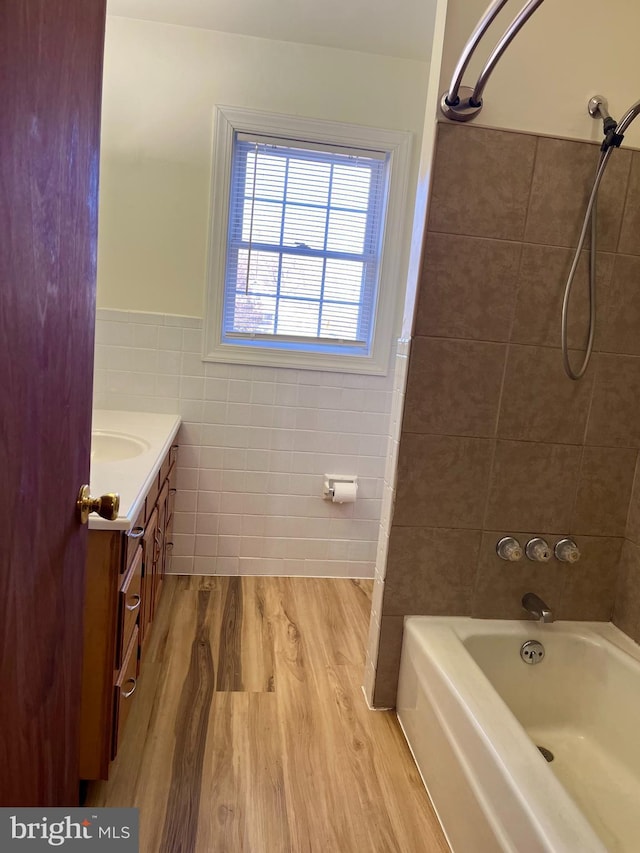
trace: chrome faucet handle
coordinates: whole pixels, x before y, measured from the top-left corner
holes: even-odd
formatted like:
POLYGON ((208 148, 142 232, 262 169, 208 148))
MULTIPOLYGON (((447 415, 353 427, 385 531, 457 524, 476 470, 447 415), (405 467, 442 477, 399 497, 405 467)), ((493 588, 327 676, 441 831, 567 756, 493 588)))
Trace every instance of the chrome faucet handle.
POLYGON ((555 555, 557 559, 563 562, 574 563, 580 559, 580 552, 575 542, 569 538, 563 538, 556 543, 554 550, 555 555))
POLYGON ((534 537, 527 542, 525 548, 525 553, 527 558, 533 561, 540 562, 547 562, 551 559, 552 553, 547 542, 543 539, 539 537, 534 537))
POLYGON ((518 540, 513 537, 503 537, 498 542, 496 546, 496 553, 503 560, 512 562, 521 560, 523 556, 523 550, 518 540))

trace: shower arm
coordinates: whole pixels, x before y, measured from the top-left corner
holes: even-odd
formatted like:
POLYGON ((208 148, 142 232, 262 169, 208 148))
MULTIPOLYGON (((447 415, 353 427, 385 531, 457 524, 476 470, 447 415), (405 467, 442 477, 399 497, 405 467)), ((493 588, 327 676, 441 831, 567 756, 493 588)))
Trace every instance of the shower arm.
POLYGON ((524 25, 545 0, 528 0, 513 20, 492 52, 483 68, 473 89, 461 85, 462 77, 476 48, 490 25, 506 3, 506 0, 496 0, 488 8, 469 39, 454 72, 450 88, 441 98, 441 112, 450 119, 464 122, 473 119, 482 109, 482 95, 492 72, 507 48, 524 25))

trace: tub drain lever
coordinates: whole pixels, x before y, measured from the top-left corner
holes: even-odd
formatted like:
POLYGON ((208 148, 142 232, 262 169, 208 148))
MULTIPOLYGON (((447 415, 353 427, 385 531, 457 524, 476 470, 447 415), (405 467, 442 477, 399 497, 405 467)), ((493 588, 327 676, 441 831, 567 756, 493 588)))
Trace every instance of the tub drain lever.
POLYGON ((520 650, 520 655, 523 661, 527 664, 532 665, 540 663, 543 659, 545 655, 545 651, 544 647, 540 642, 533 640, 529 640, 523 644, 520 650))

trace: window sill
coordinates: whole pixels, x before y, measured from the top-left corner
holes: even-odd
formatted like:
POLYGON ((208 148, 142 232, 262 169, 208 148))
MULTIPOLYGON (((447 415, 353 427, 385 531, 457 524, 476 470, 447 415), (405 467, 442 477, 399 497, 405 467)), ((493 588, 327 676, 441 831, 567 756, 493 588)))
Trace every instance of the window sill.
POLYGON ((389 366, 388 351, 384 353, 385 359, 383 363, 371 356, 351 356, 340 354, 335 355, 318 353, 310 353, 272 348, 266 349, 225 344, 218 344, 208 348, 202 357, 204 362, 215 362, 284 368, 384 376, 388 374, 389 366))

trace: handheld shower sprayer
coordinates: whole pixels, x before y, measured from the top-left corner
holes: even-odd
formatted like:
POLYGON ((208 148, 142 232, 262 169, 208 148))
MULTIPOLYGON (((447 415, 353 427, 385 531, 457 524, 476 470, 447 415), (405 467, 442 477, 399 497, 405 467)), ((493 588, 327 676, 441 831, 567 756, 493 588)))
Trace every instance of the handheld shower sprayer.
POLYGON ((593 118, 602 120, 604 136, 594 182, 588 202, 584 220, 573 261, 566 284, 562 308, 561 337, 563 365, 567 376, 573 380, 579 380, 584 374, 590 361, 595 334, 596 318, 596 264, 597 242, 597 216, 596 212, 598 191, 609 160, 615 148, 620 147, 627 129, 632 122, 640 113, 640 100, 631 106, 619 122, 612 118, 608 111, 607 99, 597 94, 588 101, 588 112, 593 118), (591 231, 591 241, 589 255, 589 317, 588 338, 583 362, 577 370, 573 369, 569 359, 568 328, 569 303, 574 280, 589 227, 591 231))

